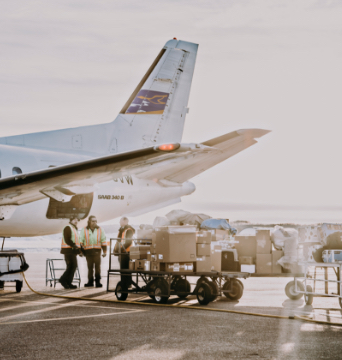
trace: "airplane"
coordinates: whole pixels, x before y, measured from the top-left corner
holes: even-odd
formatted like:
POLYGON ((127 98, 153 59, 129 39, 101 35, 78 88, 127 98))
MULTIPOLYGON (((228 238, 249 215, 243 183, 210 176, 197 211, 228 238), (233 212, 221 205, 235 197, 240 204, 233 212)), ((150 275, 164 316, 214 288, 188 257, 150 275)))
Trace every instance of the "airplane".
POLYGON ((195 192, 195 186, 190 179, 256 143, 258 139, 270 131, 259 129, 248 129, 238 130, 201 143, 181 143, 185 119, 188 112, 188 101, 198 48, 199 44, 173 39, 166 43, 113 122, 102 124, 4 137, 0 137, 0 236, 4 238, 55 234, 61 231, 71 216, 77 216, 81 221, 80 226, 85 226, 88 215, 95 214, 100 223, 122 216, 136 216, 180 202, 182 197, 195 192))

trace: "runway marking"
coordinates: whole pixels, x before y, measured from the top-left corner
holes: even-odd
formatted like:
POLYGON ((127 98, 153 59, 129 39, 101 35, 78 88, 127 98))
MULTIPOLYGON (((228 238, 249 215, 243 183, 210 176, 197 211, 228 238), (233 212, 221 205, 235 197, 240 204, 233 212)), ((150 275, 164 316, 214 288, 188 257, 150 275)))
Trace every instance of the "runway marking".
MULTIPOLYGON (((42 305, 50 305, 54 304, 57 306, 64 306, 69 304, 55 304, 55 302, 50 302, 44 301, 46 302, 40 301, 35 301, 19 300, 10 298, 6 300, 4 299, 0 299, 0 301, 10 301, 8 300, 15 302, 22 302, 26 303, 21 305, 24 306, 28 303, 32 304, 33 307, 35 304, 42 305)), ((101 306, 87 305, 83 305, 79 304, 75 303, 70 303, 70 307, 71 306, 85 307, 94 308, 114 309, 118 309, 120 310, 122 308, 110 306, 101 306)), ((0 309, 0 311, 5 311, 11 308, 6 308, 4 309, 0 309)), ((65 301, 65 299, 55 299, 58 301, 65 301)), ((85 303, 88 301, 82 301, 85 303)), ((131 311, 135 311, 133 308, 131 311)))
MULTIPOLYGON (((45 309, 36 310, 18 314, 16 314, 5 317, 0 318, 0 323, 1 323, 10 319, 22 316, 27 316, 29 315, 41 313, 55 310, 67 307, 74 306, 87 307, 100 308, 113 309, 113 307, 101 307, 99 306, 83 305, 89 303, 85 300, 78 300, 80 301, 76 301, 64 304, 58 304, 52 307, 45 309)), ((121 310, 121 308, 116 308, 117 310, 121 310)), ((131 310, 129 311, 133 312, 136 310, 131 310)))
POLYGON ((146 310, 134 310, 132 311, 118 312, 107 314, 88 315, 71 317, 56 318, 50 319, 40 319, 23 321, 11 322, 6 322, 4 323, 0 322, 0 325, 19 324, 28 323, 41 322, 56 321, 69 320, 87 318, 94 317, 98 317, 109 316, 125 314, 130 313, 142 312, 146 312, 146 310))

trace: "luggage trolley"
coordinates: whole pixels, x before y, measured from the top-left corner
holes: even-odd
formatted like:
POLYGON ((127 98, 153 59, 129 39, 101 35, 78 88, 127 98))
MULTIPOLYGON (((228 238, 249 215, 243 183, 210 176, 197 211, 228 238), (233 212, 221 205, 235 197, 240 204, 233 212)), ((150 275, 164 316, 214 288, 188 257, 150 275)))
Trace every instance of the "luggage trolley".
MULTIPOLYGON (((65 271, 65 268, 56 268, 54 262, 57 261, 63 261, 64 263, 64 259, 49 259, 49 257, 46 261, 46 286, 47 286, 49 282, 51 288, 53 283, 55 289, 56 285, 59 281, 60 277, 56 277, 56 271, 65 271)), ((74 277, 72 282, 78 283, 78 287, 80 288, 81 279, 79 270, 78 266, 77 266, 74 277)))
POLYGON ((111 259, 112 256, 121 254, 121 247, 119 247, 120 252, 116 254, 113 253, 113 242, 122 239, 110 239, 110 247, 109 266, 107 280, 107 292, 114 292, 118 300, 125 301, 130 293, 144 293, 158 303, 163 304, 167 303, 168 299, 171 295, 175 295, 184 300, 188 295, 196 295, 198 302, 202 305, 206 305, 218 297, 223 295, 232 300, 237 300, 242 297, 244 288, 242 283, 238 278, 248 278, 251 274, 238 272, 218 272, 214 271, 208 272, 192 272, 135 270, 121 269, 113 269, 111 259), (121 276, 122 280, 118 282, 114 290, 109 288, 109 282, 110 276, 121 276), (197 278, 195 289, 191 292, 191 285, 187 277, 197 278), (124 276, 132 277, 131 286, 127 286, 124 280, 124 276), (144 284, 139 286, 139 279, 144 284))
POLYGON ((340 307, 342 308, 342 287, 341 274, 342 262, 324 263, 326 262, 318 263, 306 262, 300 264, 304 266, 305 271, 303 276, 299 276, 294 278, 295 284, 295 291, 303 296, 306 304, 311 305, 314 297, 337 297, 339 302, 340 307), (329 273, 328 269, 333 269, 336 276, 336 280, 329 280, 328 273, 329 273), (335 293, 329 293, 329 283, 336 284, 337 292, 335 293), (317 269, 324 269, 324 279, 318 278, 317 269), (324 283, 324 292, 320 292, 316 291, 317 287, 320 283, 324 283), (311 274, 313 269, 313 276, 311 274))
POLYGON ((0 250, 0 289, 4 289, 4 282, 15 282, 16 293, 21 291, 23 284, 23 277, 22 272, 26 271, 29 267, 25 260, 24 253, 19 252, 16 250, 0 250))

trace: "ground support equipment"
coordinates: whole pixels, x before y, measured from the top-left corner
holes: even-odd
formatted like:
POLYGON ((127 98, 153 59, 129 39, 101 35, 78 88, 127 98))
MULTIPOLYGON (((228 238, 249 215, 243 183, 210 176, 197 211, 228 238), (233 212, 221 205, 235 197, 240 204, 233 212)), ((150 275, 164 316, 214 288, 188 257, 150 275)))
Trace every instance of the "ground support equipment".
POLYGON ((342 289, 341 272, 342 264, 341 262, 331 263, 316 263, 307 262, 299 264, 304 266, 305 271, 303 276, 296 276, 294 280, 295 282, 295 291, 299 293, 304 296, 304 299, 307 305, 311 305, 314 297, 337 297, 339 302, 340 307, 342 308, 342 289), (328 273, 329 273, 328 269, 333 269, 336 279, 334 280, 329 280, 328 273), (336 284, 336 293, 330 292, 329 294, 329 283, 336 284), (324 269, 324 279, 318 278, 317 269, 324 269), (324 282, 324 292, 317 291, 317 284, 324 282))
POLYGON ((0 290, 4 288, 6 282, 15 282, 16 292, 20 292, 22 288, 23 282, 23 277, 22 273, 28 269, 29 267, 25 260, 24 253, 19 252, 16 250, 0 250, 0 263, 2 264, 1 260, 6 260, 4 261, 8 263, 12 258, 18 259, 18 264, 15 270, 9 270, 8 266, 0 266, 0 290))
POLYGON ((289 299, 293 300, 297 300, 303 297, 303 293, 297 292, 296 289, 300 289, 303 290, 304 288, 301 282, 297 281, 297 287, 295 287, 295 278, 303 277, 305 273, 269 273, 261 274, 253 273, 252 272, 251 277, 275 277, 280 278, 289 277, 293 277, 294 279, 286 284, 285 289, 285 293, 289 299))
MULTIPOLYGON (((56 271, 62 272, 60 271, 64 271, 63 272, 67 269, 65 267, 57 268, 55 266, 54 262, 58 262, 63 261, 64 263, 64 259, 49 259, 49 257, 46 261, 46 286, 47 286, 49 282, 51 288, 53 283, 55 288, 57 283, 59 282, 60 276, 56 275, 56 271)), ((78 266, 77 266, 74 277, 72 283, 74 283, 78 284, 79 289, 80 287, 81 279, 79 270, 78 266)))
POLYGON ((121 246, 119 246, 119 253, 113 253, 113 243, 122 239, 110 239, 110 247, 109 266, 107 280, 107 292, 115 292, 117 299, 122 301, 126 300, 130 293, 143 293, 148 295, 158 303, 165 304, 171 295, 175 295, 182 299, 190 295, 196 295, 199 303, 202 305, 206 305, 218 297, 223 295, 232 300, 237 300, 241 298, 243 294, 243 283, 237 278, 248 278, 251 274, 238 272, 218 272, 214 271, 208 272, 181 272, 153 271, 118 269, 112 269, 112 255, 121 256, 121 246), (109 289, 110 277, 121 276, 122 279, 126 278, 132 278, 131 284, 128 286, 129 281, 119 281, 114 289, 109 289), (191 285, 187 277, 197 278, 196 285, 192 292, 191 285))

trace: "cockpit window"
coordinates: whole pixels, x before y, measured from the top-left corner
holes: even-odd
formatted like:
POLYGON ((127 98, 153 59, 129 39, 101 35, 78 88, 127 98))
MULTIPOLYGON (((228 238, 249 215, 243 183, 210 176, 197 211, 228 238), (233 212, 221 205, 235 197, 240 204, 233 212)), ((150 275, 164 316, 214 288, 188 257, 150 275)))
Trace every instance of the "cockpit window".
POLYGON ((13 167, 12 170, 12 175, 15 175, 22 174, 22 170, 18 167, 13 167))

